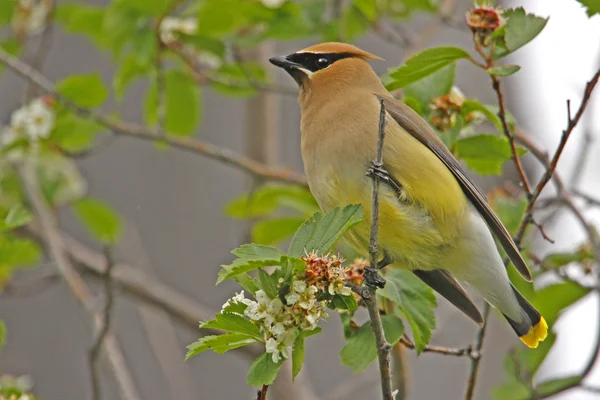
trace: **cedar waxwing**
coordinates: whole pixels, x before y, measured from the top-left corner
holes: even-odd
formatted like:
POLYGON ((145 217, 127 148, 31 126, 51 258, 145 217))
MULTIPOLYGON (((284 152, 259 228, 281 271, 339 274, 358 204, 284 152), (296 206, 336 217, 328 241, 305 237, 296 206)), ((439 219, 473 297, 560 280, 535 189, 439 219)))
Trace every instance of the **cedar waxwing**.
MULTIPOLYGON (((391 96, 366 60, 381 58, 351 45, 340 43, 322 43, 286 56, 272 57, 270 62, 288 72, 298 84, 301 113, 301 151, 310 190, 324 212, 349 204, 362 204, 366 216, 370 216, 371 200, 371 179, 366 174, 375 158, 381 99, 385 105, 387 122, 384 146, 383 169, 377 172, 385 178, 380 186, 379 246, 385 256, 381 264, 408 269, 479 324, 483 323, 482 316, 458 281, 471 286, 490 304, 498 309, 527 346, 534 348, 547 336, 547 323, 537 310, 521 295, 511 283, 494 239, 494 235, 522 276, 531 281, 531 275, 513 239, 488 204, 485 196, 470 179, 462 167, 426 122, 409 107, 391 96)), ((355 227, 348 235, 348 240, 359 251, 367 255, 370 231, 368 222, 355 227)))

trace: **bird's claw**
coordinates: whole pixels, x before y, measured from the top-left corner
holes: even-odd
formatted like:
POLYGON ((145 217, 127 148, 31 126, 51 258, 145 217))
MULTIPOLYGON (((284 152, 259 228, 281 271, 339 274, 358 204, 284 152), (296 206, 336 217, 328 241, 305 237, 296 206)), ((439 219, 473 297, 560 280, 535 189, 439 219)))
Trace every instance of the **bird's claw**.
POLYGON ((366 175, 372 178, 376 177, 387 182, 391 182, 391 178, 387 170, 382 167, 382 166, 377 164, 374 162, 372 162, 370 167, 367 172, 366 175))
POLYGON ((378 269, 369 267, 366 267, 363 276, 365 284, 373 288, 381 288, 381 289, 385 287, 386 281, 379 273, 378 269))

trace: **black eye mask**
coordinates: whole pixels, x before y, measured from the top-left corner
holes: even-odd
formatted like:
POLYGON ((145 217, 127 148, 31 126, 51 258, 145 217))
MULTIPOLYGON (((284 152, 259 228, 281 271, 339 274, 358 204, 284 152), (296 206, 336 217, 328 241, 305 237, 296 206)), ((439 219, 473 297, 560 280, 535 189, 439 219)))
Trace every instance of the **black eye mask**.
POLYGON ((295 53, 286 57, 287 60, 300 65, 304 68, 312 72, 327 68, 336 61, 346 58, 353 57, 356 55, 349 53, 295 53))

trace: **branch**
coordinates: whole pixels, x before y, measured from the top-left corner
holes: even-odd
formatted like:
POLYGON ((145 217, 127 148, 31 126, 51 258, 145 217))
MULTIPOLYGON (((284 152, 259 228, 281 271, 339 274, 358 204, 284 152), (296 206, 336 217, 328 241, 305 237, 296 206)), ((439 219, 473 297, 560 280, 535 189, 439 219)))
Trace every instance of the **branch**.
POLYGON ((259 162, 246 158, 227 148, 222 148, 210 143, 199 140, 169 136, 159 137, 151 130, 142 126, 116 120, 96 111, 80 108, 56 92, 53 83, 29 65, 21 61, 0 48, 0 63, 4 64, 15 73, 54 97, 64 106, 83 118, 88 118, 107 128, 118 135, 132 137, 148 141, 162 141, 178 149, 193 153, 202 155, 248 173, 256 177, 268 180, 284 182, 307 186, 306 180, 304 176, 288 169, 279 169, 271 168, 259 162))
POLYGON ((467 383, 467 387, 465 395, 465 400, 469 400, 473 399, 474 391, 481 359, 481 351, 483 346, 483 342, 486 331, 490 309, 490 306, 486 301, 484 305, 483 316, 484 322, 483 326, 479 329, 478 334, 475 345, 473 355, 471 358, 471 364, 469 376, 467 383))
POLYGON ((266 400, 267 398, 267 393, 269 386, 270 385, 263 385, 261 389, 257 391, 257 400, 266 400))
MULTIPOLYGON (((392 400, 394 397, 392 391, 391 368, 391 353, 392 347, 386 340, 382 324, 376 297, 376 288, 369 285, 361 287, 360 293, 368 310, 371 323, 371 327, 375 335, 381 382, 382 395, 384 400, 392 400)), ((369 247, 371 268, 376 269, 378 262, 378 238, 379 216, 379 179, 376 174, 372 174, 372 193, 370 237, 370 242, 369 247)), ((376 158, 373 162, 373 167, 378 168, 382 168, 383 164, 383 143, 385 134, 386 116, 385 106, 383 100, 379 100, 380 104, 380 115, 376 158)))
MULTIPOLYGON (((94 298, 89 288, 75 269, 65 251, 57 223, 38 186, 34 159, 28 159, 23 169, 22 174, 24 189, 40 222, 42 232, 49 247, 50 252, 60 272, 76 298, 93 317, 94 325, 97 330, 101 329, 103 322, 102 316, 96 312, 94 298)), ((109 363, 119 387, 121 397, 125 400, 141 400, 133 379, 126 365, 122 351, 116 338, 112 332, 108 331, 104 336, 103 343, 109 363)))
POLYGON ((559 160, 566 145, 568 139, 580 120, 586 108, 595 86, 600 78, 600 70, 598 70, 589 82, 587 82, 584 92, 582 101, 574 117, 571 116, 570 100, 567 101, 567 112, 568 120, 567 127, 563 132, 557 149, 552 158, 546 166, 545 172, 534 190, 529 197, 527 206, 525 211, 525 215, 517 231, 516 238, 521 240, 528 225, 532 220, 532 215, 534 206, 541 193, 554 174, 559 160))
MULTIPOLYGON (((438 346, 428 345, 423 349, 422 353, 434 353, 449 356, 453 356, 462 357, 466 356, 472 359, 479 357, 479 354, 470 346, 463 348, 451 348, 438 346)), ((415 345, 406 337, 404 336, 399 340, 404 346, 410 349, 415 349, 415 345)))
POLYGON ((101 321, 101 325, 98 331, 98 335, 96 341, 90 349, 89 354, 90 372, 92 380, 92 400, 100 400, 100 394, 99 377, 97 368, 98 364, 98 357, 104 341, 110 330, 110 326, 113 303, 114 303, 114 294, 112 288, 112 284, 111 273, 114 266, 114 262, 110 248, 107 246, 104 251, 106 262, 106 267, 103 275, 104 287, 105 304, 101 321))

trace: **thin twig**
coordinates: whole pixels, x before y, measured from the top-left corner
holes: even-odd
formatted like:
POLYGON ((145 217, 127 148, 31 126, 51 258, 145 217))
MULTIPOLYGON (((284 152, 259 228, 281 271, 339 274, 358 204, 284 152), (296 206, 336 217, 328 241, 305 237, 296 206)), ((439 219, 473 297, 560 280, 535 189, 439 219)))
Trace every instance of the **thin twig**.
MULTIPOLYGON (((76 298, 93 317, 95 328, 100 329, 103 323, 103 317, 96 311, 94 297, 89 288, 74 267, 70 259, 64 250, 64 246, 56 220, 45 200, 38 185, 34 159, 27 159, 22 171, 23 186, 35 212, 39 219, 43 235, 58 269, 76 298)), ((111 369, 119 387, 121 398, 125 400, 142 400, 130 372, 126 365, 122 351, 118 342, 113 333, 109 331, 104 337, 104 346, 111 369)))
POLYGON ((543 190, 554 174, 556 170, 558 162, 566 145, 567 141, 583 115, 594 89, 600 77, 600 70, 598 70, 586 85, 581 103, 574 117, 571 116, 571 112, 570 101, 567 101, 567 112, 568 120, 567 127, 563 132, 557 149, 549 163, 543 175, 535 189, 528 198, 528 203, 525 211, 525 215, 517 231, 516 238, 522 238, 528 225, 532 221, 531 217, 535 203, 543 190))
POLYGON ((471 400, 473 397, 477 379, 481 358, 481 352, 486 331, 490 309, 490 305, 486 302, 484 305, 483 313, 483 318, 484 322, 482 327, 479 329, 478 334, 471 358, 471 363, 469 377, 467 383, 467 387, 465 397, 466 400, 471 400))
MULTIPOLYGON (((139 125, 118 121, 94 110, 89 110, 78 107, 55 91, 53 83, 30 66, 0 48, 0 63, 4 64, 15 73, 37 86, 44 91, 56 98, 61 104, 82 117, 91 119, 119 135, 132 137, 148 141, 157 141, 156 132, 139 125)), ((178 149, 205 156, 246 172, 252 175, 268 180, 286 182, 306 186, 306 180, 304 176, 290 170, 271 168, 254 160, 248 159, 229 149, 219 147, 210 143, 192 139, 166 136, 160 140, 178 149)))
MULTIPOLYGON (((464 348, 451 348, 438 346, 428 345, 423 349, 422 353, 432 353, 444 355, 449 356, 464 357, 468 357, 472 359, 478 357, 478 353, 474 351, 472 345, 464 348)), ((410 349, 415 349, 415 345, 407 337, 403 336, 400 341, 404 346, 410 349)))
POLYGON ((96 339, 89 351, 89 357, 90 371, 92 382, 92 400, 100 400, 100 391, 98 367, 98 357, 106 336, 110 330, 111 317, 114 301, 114 294, 112 286, 112 280, 111 273, 114 266, 114 262, 111 250, 108 246, 105 246, 104 253, 106 261, 106 267, 103 276, 105 303, 102 315, 101 327, 98 331, 96 339))
MULTIPOLYGON (((386 340, 377 303, 376 292, 376 288, 366 285, 362 287, 361 295, 368 310, 371 323, 371 327, 375 335, 381 382, 382 395, 384 400, 393 400, 391 373, 391 353, 392 347, 386 340)), ((379 251, 378 250, 379 205, 379 179, 376 174, 372 174, 372 190, 371 213, 370 238, 369 250, 370 254, 370 266, 375 269, 377 268, 379 251)), ((373 162, 373 167, 378 168, 382 168, 383 164, 383 145, 385 133, 386 117, 385 107, 382 99, 380 99, 380 115, 376 158, 373 162)))
POLYGON ((257 400, 266 400, 267 398, 267 394, 269 386, 270 385, 263 385, 261 389, 257 391, 257 400))

